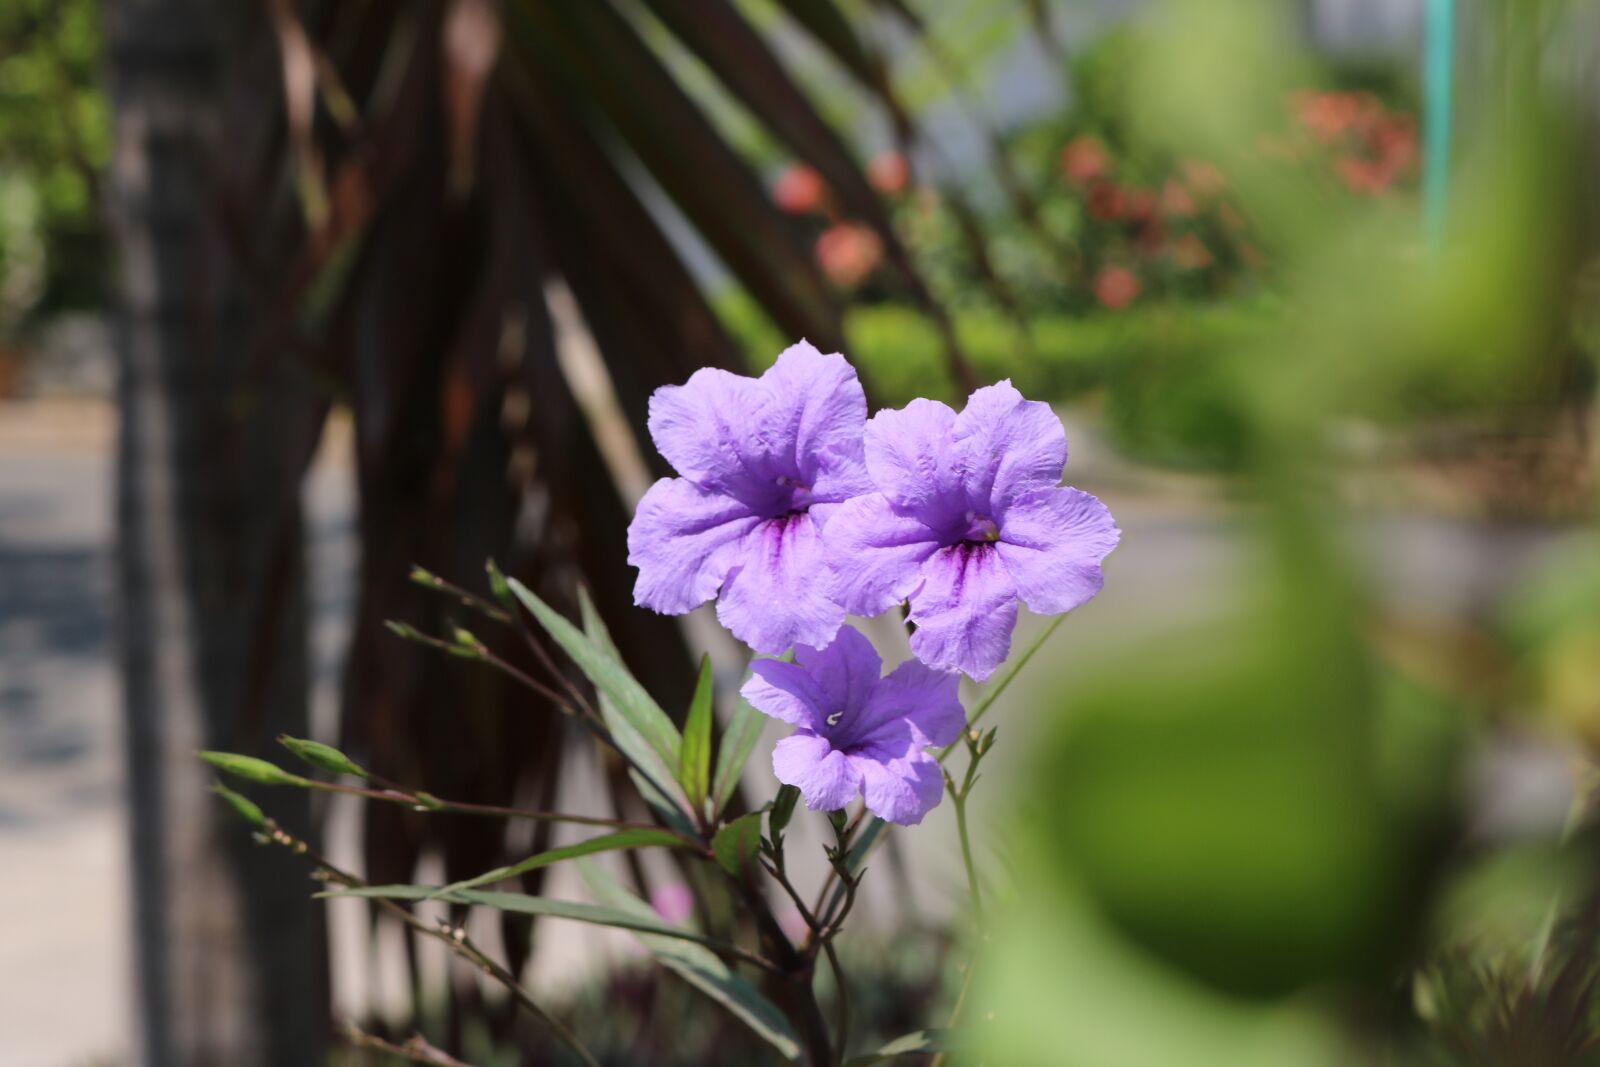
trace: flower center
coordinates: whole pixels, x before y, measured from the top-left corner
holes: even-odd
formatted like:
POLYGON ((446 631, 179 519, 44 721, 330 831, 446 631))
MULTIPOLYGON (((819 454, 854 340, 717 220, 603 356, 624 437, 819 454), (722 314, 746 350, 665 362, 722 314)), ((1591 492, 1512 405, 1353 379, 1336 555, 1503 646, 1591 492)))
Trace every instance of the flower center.
POLYGON ((790 515, 804 513, 813 503, 813 488, 787 476, 780 476, 774 480, 779 489, 779 515, 786 514, 790 515))
POLYGON ((837 727, 845 712, 841 709, 827 716, 825 720, 828 727, 837 727))
POLYGON ((997 525, 991 518, 968 511, 966 514, 967 528, 962 540, 968 543, 991 543, 997 541, 1000 535, 997 525))

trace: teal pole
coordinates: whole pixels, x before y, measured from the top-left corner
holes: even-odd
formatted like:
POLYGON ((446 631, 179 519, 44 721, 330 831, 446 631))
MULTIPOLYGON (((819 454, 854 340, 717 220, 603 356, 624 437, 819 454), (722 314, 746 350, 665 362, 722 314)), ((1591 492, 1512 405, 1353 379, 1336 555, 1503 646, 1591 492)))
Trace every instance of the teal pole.
POLYGON ((1442 246, 1447 206, 1449 165, 1451 152, 1455 0, 1427 0, 1424 29, 1423 85, 1424 93, 1424 152, 1423 203, 1425 227, 1430 251, 1436 255, 1442 246))

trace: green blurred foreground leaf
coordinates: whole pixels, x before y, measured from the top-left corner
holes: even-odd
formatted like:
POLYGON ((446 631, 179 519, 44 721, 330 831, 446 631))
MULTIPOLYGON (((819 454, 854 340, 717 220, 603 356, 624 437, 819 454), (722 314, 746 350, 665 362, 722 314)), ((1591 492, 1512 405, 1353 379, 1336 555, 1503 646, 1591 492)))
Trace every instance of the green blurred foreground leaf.
MULTIPOLYGON (((776 1049, 790 1062, 799 1062, 801 1054, 799 1041, 780 1010, 747 980, 733 971, 720 959, 701 946, 669 940, 638 925, 639 940, 668 968, 718 1002, 776 1049)), ((654 915, 648 904, 636 897, 591 862, 580 862, 579 868, 591 890, 603 904, 642 921, 654 915)))
POLYGON ((438 891, 435 897, 490 884, 559 862, 596 853, 646 847, 682 847, 685 843, 681 837, 668 830, 641 829, 621 831, 596 837, 570 845, 544 851, 515 864, 495 869, 473 878, 452 884, 438 891))
POLYGON ((888 1043, 873 1052, 855 1057, 845 1062, 845 1067, 866 1067, 904 1055, 947 1051, 950 1047, 947 1030, 927 1029, 907 1034, 888 1043))

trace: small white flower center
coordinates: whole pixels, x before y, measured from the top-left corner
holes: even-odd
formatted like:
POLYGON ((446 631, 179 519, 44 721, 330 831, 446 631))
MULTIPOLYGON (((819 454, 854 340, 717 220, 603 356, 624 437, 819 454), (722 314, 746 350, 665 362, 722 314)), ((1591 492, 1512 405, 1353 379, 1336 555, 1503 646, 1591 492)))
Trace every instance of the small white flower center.
POLYGON ((837 726, 844 713, 842 709, 827 716, 825 722, 830 727, 837 726))

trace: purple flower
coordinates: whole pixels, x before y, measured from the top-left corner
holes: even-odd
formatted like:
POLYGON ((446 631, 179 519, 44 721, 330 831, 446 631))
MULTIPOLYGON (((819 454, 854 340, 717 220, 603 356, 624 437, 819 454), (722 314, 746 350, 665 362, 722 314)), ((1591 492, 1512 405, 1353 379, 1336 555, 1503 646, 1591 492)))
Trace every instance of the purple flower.
POLYGON ((1092 598, 1103 587, 1101 561, 1118 543, 1120 532, 1104 505, 1093 496, 1059 484, 1068 449, 1062 425, 1047 403, 1026 401, 1007 380, 975 391, 960 415, 942 403, 919 398, 903 409, 879 412, 866 426, 865 459, 876 491, 849 501, 831 518, 827 536, 828 588, 850 614, 876 615, 909 598, 913 653, 931 666, 961 670, 981 682, 1007 657, 1019 599, 1040 615, 1067 612, 1092 598))
POLYGON ((795 648, 795 663, 761 659, 752 663, 753 676, 740 691, 753 707, 798 728, 774 747, 773 766, 778 780, 799 789, 809 809, 830 811, 842 808, 860 791, 873 814, 892 822, 914 826, 940 801, 943 779, 937 761, 925 751, 928 746, 953 743, 966 725, 957 693, 959 675, 934 670, 912 659, 880 679, 881 659, 865 636, 846 625, 831 645, 821 650, 801 645, 795 648))
POLYGON ((647 491, 628 530, 629 563, 638 568, 635 603, 665 614, 683 614, 716 596, 722 625, 757 651, 776 654, 796 644, 827 646, 842 623, 845 612, 824 592, 820 529, 838 503, 870 490, 861 453, 867 402, 855 372, 841 355, 823 355, 805 341, 788 348, 758 380, 711 368, 699 370, 682 386, 664 386, 651 397, 648 424, 655 446, 683 477, 659 480, 647 491))

